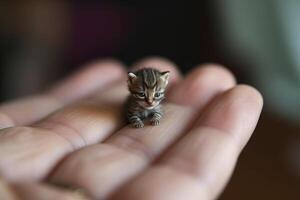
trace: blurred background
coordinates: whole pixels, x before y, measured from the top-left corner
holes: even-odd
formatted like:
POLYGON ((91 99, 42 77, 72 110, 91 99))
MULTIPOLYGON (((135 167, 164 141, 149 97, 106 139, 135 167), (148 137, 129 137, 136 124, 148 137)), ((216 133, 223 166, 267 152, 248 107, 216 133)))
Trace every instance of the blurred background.
POLYGON ((0 100, 3 101, 23 95, 27 95, 45 88, 52 82, 57 80, 89 61, 102 58, 114 57, 129 64, 145 56, 157 55, 172 59, 184 74, 199 63, 215 62, 225 65, 235 74, 239 82, 253 85, 261 91, 265 99, 265 108, 255 133, 242 154, 230 183, 220 198, 222 200, 241 199, 245 200, 256 199, 288 200, 300 199, 300 103, 300 0, 294 0, 206 0, 182 1, 178 0, 150 1, 128 0, 95 1, 40 0, 0 1, 0 100))

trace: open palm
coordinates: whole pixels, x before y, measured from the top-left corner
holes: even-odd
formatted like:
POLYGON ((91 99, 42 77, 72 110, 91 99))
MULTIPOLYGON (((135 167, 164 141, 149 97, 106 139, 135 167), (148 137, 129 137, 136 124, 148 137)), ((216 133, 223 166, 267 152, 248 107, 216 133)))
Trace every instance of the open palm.
POLYGON ((177 200, 196 199, 209 200, 214 199, 219 195, 229 179, 241 151, 249 139, 256 125, 262 106, 262 99, 260 94, 250 86, 236 85, 234 77, 225 69, 216 65, 206 65, 197 67, 183 79, 172 62, 159 58, 149 58, 138 62, 135 66, 149 66, 164 71, 170 71, 170 86, 164 106, 165 116, 159 126, 146 126, 141 129, 134 129, 123 124, 121 114, 122 104, 127 94, 125 69, 118 61, 108 60, 91 63, 80 71, 51 89, 41 94, 5 103, 0 106, 0 199, 13 199, 17 196, 27 199, 74 199, 78 198, 73 191, 59 186, 63 185, 84 190, 87 196, 93 199, 164 200, 177 200))

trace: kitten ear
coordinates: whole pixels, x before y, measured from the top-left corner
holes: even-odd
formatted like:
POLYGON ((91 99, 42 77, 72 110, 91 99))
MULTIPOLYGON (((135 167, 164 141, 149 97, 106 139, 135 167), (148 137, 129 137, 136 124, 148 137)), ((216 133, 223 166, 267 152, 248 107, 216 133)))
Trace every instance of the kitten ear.
POLYGON ((128 79, 131 84, 137 77, 134 73, 130 72, 128 72, 128 79))
POLYGON ((161 72, 161 74, 160 78, 167 84, 168 84, 169 76, 170 76, 170 72, 168 71, 164 71, 166 72, 161 72))

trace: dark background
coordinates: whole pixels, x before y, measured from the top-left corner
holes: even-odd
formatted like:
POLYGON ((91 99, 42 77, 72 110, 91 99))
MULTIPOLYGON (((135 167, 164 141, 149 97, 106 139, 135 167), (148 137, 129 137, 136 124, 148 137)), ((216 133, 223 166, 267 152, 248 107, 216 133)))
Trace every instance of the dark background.
MULTIPOLYGON (((223 64, 233 72, 240 83, 257 84, 248 76, 248 71, 253 67, 250 62, 239 57, 233 56, 223 44, 215 9, 214 2, 209 0, 187 1, 172 0, 158 1, 140 1, 136 0, 124 1, 48 1, 0 2, 0 67, 1 97, 2 101, 36 92, 46 87, 52 82, 64 76, 89 61, 102 58, 113 57, 121 60, 128 65, 140 58, 156 55, 168 58, 176 63, 184 74, 198 64, 211 62, 223 64)), ((243 199, 266 199, 278 200, 287 199, 300 199, 300 193, 298 189, 300 181, 299 176, 300 161, 291 161, 300 156, 296 153, 300 151, 299 126, 279 115, 274 115, 271 109, 266 109, 250 142, 242 154, 232 178, 220 200, 243 199)))

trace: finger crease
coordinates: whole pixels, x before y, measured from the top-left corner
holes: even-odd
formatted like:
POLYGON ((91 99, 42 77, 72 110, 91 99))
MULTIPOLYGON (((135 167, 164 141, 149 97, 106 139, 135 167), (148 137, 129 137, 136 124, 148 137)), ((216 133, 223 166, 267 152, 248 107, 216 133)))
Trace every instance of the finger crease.
MULTIPOLYGON (((195 128, 200 129, 206 129, 217 133, 224 136, 231 142, 234 147, 236 147, 236 151, 238 152, 239 146, 239 142, 240 144, 238 137, 233 133, 221 128, 217 128, 213 126, 208 125, 201 123, 203 124, 196 125, 195 128)), ((200 135, 202 131, 199 131, 200 135)))
POLYGON ((86 140, 81 134, 79 130, 65 123, 59 121, 51 120, 48 119, 47 121, 43 122, 38 126, 40 127, 49 130, 50 130, 55 133, 64 138, 69 142, 73 149, 74 150, 78 149, 84 146, 87 146, 87 142, 86 140), (73 138, 77 138, 78 139, 73 139, 73 138))
POLYGON ((142 140, 137 137, 136 137, 129 135, 121 135, 123 134, 116 136, 119 138, 111 142, 107 143, 114 146, 116 146, 115 147, 124 151, 128 153, 137 155, 140 157, 142 157, 148 161, 152 161, 154 158, 154 154, 150 149, 142 140))

